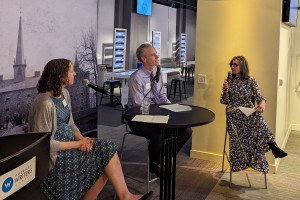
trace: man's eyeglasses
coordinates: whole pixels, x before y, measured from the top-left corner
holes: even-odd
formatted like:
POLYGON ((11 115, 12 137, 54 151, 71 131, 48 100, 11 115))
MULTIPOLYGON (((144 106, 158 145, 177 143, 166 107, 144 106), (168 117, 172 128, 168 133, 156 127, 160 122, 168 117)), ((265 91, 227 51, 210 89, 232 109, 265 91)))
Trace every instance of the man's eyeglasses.
POLYGON ((239 65, 239 64, 232 62, 231 64, 230 62, 230 67, 238 67, 239 65))

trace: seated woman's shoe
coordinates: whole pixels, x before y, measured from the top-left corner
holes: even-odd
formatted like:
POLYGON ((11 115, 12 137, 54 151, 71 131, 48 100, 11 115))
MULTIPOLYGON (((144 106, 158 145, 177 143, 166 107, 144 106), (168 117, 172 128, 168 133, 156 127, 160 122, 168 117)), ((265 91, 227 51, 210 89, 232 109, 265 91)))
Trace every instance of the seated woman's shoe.
POLYGON ((286 152, 279 148, 275 142, 273 143, 268 143, 269 146, 272 151, 273 154, 275 158, 282 158, 288 155, 286 152))
POLYGON ((146 200, 152 196, 153 192, 154 191, 151 191, 147 193, 142 196, 139 200, 146 200))

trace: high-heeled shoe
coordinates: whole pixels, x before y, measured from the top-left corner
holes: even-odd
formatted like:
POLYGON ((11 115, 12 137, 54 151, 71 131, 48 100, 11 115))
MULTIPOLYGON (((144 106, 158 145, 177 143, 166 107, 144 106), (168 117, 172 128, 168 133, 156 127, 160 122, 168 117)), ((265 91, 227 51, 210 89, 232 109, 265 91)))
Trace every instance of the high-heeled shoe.
POLYGON ((268 143, 269 146, 272 151, 272 155, 273 154, 275 158, 282 158, 288 155, 286 152, 279 148, 275 142, 273 143, 268 143))
POLYGON ((139 200, 147 200, 149 197, 150 199, 150 197, 153 193, 153 191, 151 191, 147 193, 142 196, 139 200))

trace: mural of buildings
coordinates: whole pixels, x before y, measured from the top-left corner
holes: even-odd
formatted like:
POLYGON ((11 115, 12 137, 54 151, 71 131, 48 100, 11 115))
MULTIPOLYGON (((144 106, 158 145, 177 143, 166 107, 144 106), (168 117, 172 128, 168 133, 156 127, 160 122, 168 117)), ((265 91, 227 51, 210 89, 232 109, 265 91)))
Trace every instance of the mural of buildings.
MULTIPOLYGON (((4 80, 4 76, 0 74, 0 136, 25 132, 28 119, 28 115, 31 103, 37 94, 36 86, 40 77, 41 73, 40 71, 35 71, 34 76, 30 77, 26 77, 26 69, 27 65, 25 55, 23 43, 22 23, 22 19, 20 16, 19 23, 16 56, 12 67, 14 75, 13 79, 4 80)), ((93 95, 90 94, 89 88, 82 85, 81 80, 85 78, 89 78, 89 73, 82 70, 78 64, 77 55, 74 62, 74 68, 77 74, 75 78, 75 84, 69 89, 72 100, 74 118, 78 120, 83 118, 83 116, 88 116, 89 120, 96 118, 96 108, 90 108, 96 106, 91 106, 93 95)))

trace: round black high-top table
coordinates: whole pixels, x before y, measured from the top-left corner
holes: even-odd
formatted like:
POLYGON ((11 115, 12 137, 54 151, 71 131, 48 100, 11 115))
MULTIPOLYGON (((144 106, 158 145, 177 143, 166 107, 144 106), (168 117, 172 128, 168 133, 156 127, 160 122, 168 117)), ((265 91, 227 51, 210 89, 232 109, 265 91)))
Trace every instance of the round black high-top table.
POLYGON ((130 121, 137 115, 141 115, 140 107, 131 108, 125 111, 123 117, 133 125, 136 124, 143 124, 148 126, 152 126, 156 127, 161 128, 162 134, 162 139, 161 164, 160 191, 160 199, 175 199, 176 161, 178 128, 184 128, 200 126, 210 123, 215 119, 215 114, 211 111, 207 109, 201 107, 193 106, 189 105, 193 110, 180 112, 175 112, 162 108, 155 104, 151 104, 149 110, 149 115, 169 115, 169 119, 167 123, 154 123, 142 122, 130 121))

